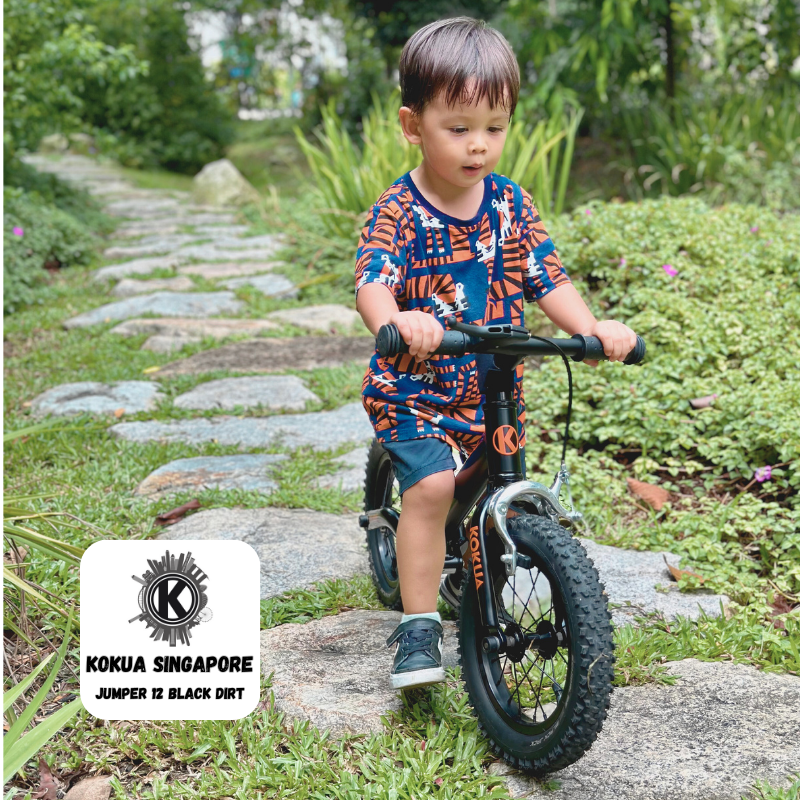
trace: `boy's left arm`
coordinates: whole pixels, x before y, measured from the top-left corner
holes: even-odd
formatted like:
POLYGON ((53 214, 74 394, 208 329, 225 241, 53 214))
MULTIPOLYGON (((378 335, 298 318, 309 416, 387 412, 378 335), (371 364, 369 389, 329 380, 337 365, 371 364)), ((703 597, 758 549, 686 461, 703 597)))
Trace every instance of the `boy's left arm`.
MULTIPOLYGON (((636 345, 636 335, 630 328, 621 322, 610 320, 597 321, 572 283, 563 283, 537 300, 539 306, 553 323, 570 335, 578 333, 599 338, 603 345, 603 350, 610 361, 623 361, 636 345)), ((588 360, 584 363, 595 366, 599 362, 588 360)))

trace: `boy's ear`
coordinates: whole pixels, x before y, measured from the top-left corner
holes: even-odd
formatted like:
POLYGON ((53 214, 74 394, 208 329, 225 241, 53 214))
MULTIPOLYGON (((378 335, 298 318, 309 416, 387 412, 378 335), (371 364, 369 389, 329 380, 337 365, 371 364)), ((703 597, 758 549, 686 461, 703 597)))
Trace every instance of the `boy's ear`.
POLYGON ((412 144, 417 145, 421 144, 421 136, 419 130, 419 117, 413 113, 409 107, 404 106, 399 109, 399 118, 403 134, 408 141, 412 144))

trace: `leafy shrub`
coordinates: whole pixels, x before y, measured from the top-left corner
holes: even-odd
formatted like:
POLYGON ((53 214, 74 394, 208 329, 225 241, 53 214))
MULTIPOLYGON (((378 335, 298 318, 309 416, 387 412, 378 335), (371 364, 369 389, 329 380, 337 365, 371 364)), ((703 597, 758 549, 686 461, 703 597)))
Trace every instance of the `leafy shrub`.
POLYGON ((45 282, 46 266, 57 267, 88 263, 93 254, 97 240, 93 233, 73 215, 45 203, 40 194, 26 192, 22 189, 6 186, 4 192, 4 309, 9 314, 19 307, 41 298, 41 292, 34 291, 45 282))
MULTIPOLYGON (((671 511, 661 513, 659 521, 633 530, 630 545, 656 549, 669 548, 703 564, 702 574, 715 575, 728 592, 744 601, 769 578, 789 594, 800 594, 800 469, 800 376, 796 355, 800 346, 800 218, 750 206, 730 205, 713 210, 699 198, 663 198, 635 204, 595 204, 553 221, 549 229, 568 271, 585 297, 591 292, 594 315, 624 321, 647 340, 647 361, 638 369, 603 363, 595 370, 578 367, 571 437, 584 453, 576 475, 579 496, 597 525, 626 508, 635 513, 624 480, 627 476, 655 482, 676 493, 671 511), (716 393, 717 397, 711 406, 694 411, 688 400, 716 393), (755 469, 772 464, 771 479, 759 484, 755 469)), ((540 371, 527 373, 530 463, 536 472, 556 470, 558 447, 537 431, 556 429, 566 410, 566 379, 562 365, 550 359, 540 371)))
POLYGON ((119 47, 132 41, 136 56, 148 64, 147 75, 133 81, 106 83, 95 81, 86 84, 84 121, 94 127, 100 149, 130 167, 150 167, 158 165, 173 171, 195 173, 206 163, 220 158, 233 137, 232 114, 205 78, 200 55, 192 49, 182 6, 169 0, 98 0, 92 4, 90 14, 103 41, 119 47))
POLYGON ((701 102, 692 97, 691 105, 672 104, 672 118, 668 107, 653 106, 642 112, 622 112, 631 144, 634 167, 628 175, 640 188, 638 195, 657 193, 676 195, 701 191, 710 202, 757 202, 779 210, 798 207, 796 186, 800 180, 800 106, 789 91, 781 95, 734 95, 723 103, 701 102))

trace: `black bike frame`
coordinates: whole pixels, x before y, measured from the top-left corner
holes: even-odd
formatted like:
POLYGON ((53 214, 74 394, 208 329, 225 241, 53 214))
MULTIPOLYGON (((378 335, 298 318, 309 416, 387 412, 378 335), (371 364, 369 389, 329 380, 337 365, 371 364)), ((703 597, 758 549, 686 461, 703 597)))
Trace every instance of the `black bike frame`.
POLYGON ((456 476, 455 494, 445 525, 447 545, 451 555, 461 558, 461 551, 466 540, 469 556, 472 561, 482 622, 489 636, 499 634, 491 574, 488 568, 485 517, 485 507, 491 493, 505 485, 525 479, 525 469, 519 444, 517 406, 514 396, 515 367, 525 358, 520 356, 495 355, 495 368, 487 372, 484 407, 485 441, 473 451, 456 476), (464 536, 463 523, 471 517, 468 536, 464 536))

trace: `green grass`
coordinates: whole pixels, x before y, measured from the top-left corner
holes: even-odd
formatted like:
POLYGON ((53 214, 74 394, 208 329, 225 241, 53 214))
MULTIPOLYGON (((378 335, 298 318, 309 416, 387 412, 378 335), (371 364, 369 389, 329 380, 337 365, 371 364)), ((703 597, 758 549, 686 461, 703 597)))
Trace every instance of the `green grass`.
POLYGON ((191 191, 193 178, 187 175, 163 170, 153 170, 149 171, 119 167, 122 177, 141 189, 155 189, 185 191, 191 191))

